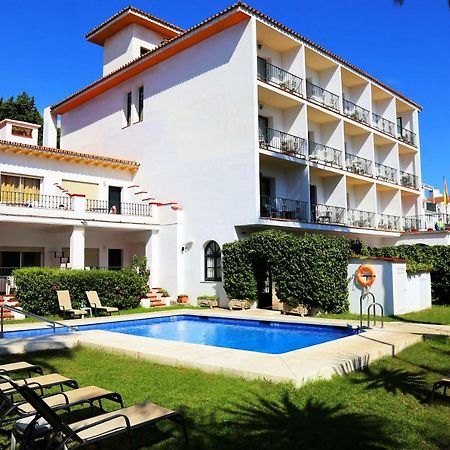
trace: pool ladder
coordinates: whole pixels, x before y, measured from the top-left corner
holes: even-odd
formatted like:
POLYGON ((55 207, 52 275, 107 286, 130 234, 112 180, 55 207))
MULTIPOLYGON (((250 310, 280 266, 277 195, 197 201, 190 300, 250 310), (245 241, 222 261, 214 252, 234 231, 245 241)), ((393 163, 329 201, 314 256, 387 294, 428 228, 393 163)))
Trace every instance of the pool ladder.
POLYGON ((3 313, 5 309, 14 312, 24 315, 49 324, 53 328, 53 332, 56 332, 56 328, 57 326, 66 328, 70 331, 78 331, 77 327, 70 326, 58 321, 54 321, 31 312, 25 311, 21 309, 7 305, 0 305, 0 338, 4 338, 4 320, 3 313))
POLYGON ((377 321, 376 320, 376 309, 377 305, 380 309, 381 315, 381 328, 384 328, 384 309, 383 305, 376 301, 374 294, 368 291, 361 293, 360 300, 360 328, 363 328, 363 321, 362 304, 364 299, 369 296, 372 298, 372 303, 369 303, 367 310, 367 327, 370 327, 370 321, 371 311, 373 308, 373 325, 376 325, 377 321))

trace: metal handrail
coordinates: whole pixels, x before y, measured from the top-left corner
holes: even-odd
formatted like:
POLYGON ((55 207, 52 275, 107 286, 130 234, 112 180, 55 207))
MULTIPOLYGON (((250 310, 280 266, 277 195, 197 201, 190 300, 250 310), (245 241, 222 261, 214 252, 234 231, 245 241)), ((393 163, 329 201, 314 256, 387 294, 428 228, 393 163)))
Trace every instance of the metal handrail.
POLYGON ((367 326, 370 327, 370 312, 373 307, 373 324, 375 327, 376 323, 376 306, 379 306, 381 313, 381 328, 384 328, 384 309, 383 305, 378 302, 374 302, 370 304, 369 305, 367 309, 367 326))
POLYGON ((65 324, 61 322, 51 320, 31 312, 25 311, 21 309, 7 305, 0 305, 0 338, 4 338, 4 320, 3 313, 4 309, 6 309, 26 316, 31 317, 37 320, 45 322, 51 325, 53 329, 53 332, 56 332, 56 327, 57 325, 61 327, 67 328, 72 331, 78 331, 77 327, 70 326, 65 324))

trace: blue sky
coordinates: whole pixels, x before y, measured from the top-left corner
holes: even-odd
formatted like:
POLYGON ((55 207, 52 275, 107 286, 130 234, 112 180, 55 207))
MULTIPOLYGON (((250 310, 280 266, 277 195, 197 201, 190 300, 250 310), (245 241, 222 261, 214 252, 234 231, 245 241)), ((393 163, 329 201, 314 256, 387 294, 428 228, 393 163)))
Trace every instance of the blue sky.
MULTIPOLYGON (((267 0, 251 0, 249 4, 318 43, 373 75, 422 105, 424 109, 420 116, 423 181, 441 187, 443 175, 450 180, 450 11, 447 6, 447 0, 406 0, 402 8, 393 5, 393 0, 323 0, 317 1, 293 0, 275 1, 267 0)), ((128 4, 135 6, 182 27, 187 28, 230 5, 233 1, 219 0, 210 1, 202 0, 178 1, 140 0, 2 0, 2 18, 0 30, 2 53, 0 60, 0 97, 5 98, 25 91, 34 96, 40 110, 58 101, 101 76, 102 52, 100 47, 86 42, 84 34, 128 4)))

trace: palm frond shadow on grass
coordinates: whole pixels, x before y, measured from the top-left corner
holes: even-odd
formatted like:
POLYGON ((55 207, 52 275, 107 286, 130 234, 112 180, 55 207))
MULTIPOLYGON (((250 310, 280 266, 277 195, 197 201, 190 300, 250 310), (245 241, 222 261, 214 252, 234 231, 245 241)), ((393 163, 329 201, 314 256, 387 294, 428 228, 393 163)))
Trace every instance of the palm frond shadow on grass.
POLYGON ((209 444, 196 446, 196 448, 209 448, 234 449, 238 448, 242 450, 259 449, 281 450, 302 448, 315 449, 324 449, 328 448, 339 449, 359 449, 372 450, 384 448, 392 443, 391 439, 383 432, 383 424, 382 419, 370 416, 346 412, 343 405, 330 406, 321 401, 309 398, 303 407, 299 407, 286 395, 278 402, 272 402, 263 398, 258 398, 249 402, 236 404, 224 411, 231 418, 220 424, 209 424, 201 433, 209 444), (229 430, 224 434, 221 430, 229 430))
POLYGON ((421 402, 425 402, 429 399, 430 392, 422 373, 412 373, 403 369, 393 369, 383 368, 379 370, 369 368, 363 372, 364 378, 362 379, 356 379, 352 382, 359 384, 367 384, 364 390, 369 390, 382 388, 387 392, 396 395, 398 394, 411 395, 421 402))

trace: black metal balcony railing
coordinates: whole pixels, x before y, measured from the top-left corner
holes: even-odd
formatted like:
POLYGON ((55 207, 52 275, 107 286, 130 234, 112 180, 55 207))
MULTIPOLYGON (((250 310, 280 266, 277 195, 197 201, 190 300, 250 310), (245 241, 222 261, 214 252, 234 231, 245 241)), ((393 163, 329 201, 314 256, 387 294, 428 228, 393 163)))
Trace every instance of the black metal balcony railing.
POLYGON ((402 171, 400 171, 400 183, 402 186, 414 189, 418 189, 418 176, 413 175, 409 173, 402 171))
POLYGON ((346 170, 361 175, 372 175, 372 161, 352 154, 346 153, 345 156, 346 166, 346 170))
POLYGON ((302 79, 299 77, 281 68, 271 64, 262 58, 258 57, 257 64, 257 73, 258 79, 267 83, 275 85, 280 88, 287 91, 292 94, 299 96, 302 96, 302 79))
POLYGON ((393 183, 397 183, 397 169, 387 166, 384 165, 380 163, 375 163, 375 175, 377 179, 393 183))
POLYGON ((312 205, 312 209, 311 218, 312 222, 326 224, 336 224, 345 225, 345 208, 341 207, 332 206, 321 204, 312 205))
POLYGON ((306 84, 306 88, 307 98, 323 105, 336 111, 339 111, 339 96, 326 90, 319 86, 315 85, 307 80, 306 84))
POLYGON ((148 204, 142 203, 126 203, 122 202, 117 204, 111 204, 106 200, 100 200, 86 199, 86 210, 90 212, 99 213, 119 214, 123 215, 146 216, 152 216, 152 206, 148 204))
POLYGON ((450 228, 450 214, 442 213, 436 213, 434 214, 430 214, 414 216, 409 216, 404 218, 404 231, 418 231, 439 230, 446 229, 450 228))
POLYGON ((303 201, 269 196, 261 196, 260 214, 262 218, 268 218, 283 219, 302 222, 307 220, 307 203, 303 201))
POLYGON ((0 190, 0 203, 11 206, 47 209, 55 209, 68 210, 72 209, 71 198, 68 197, 38 194, 10 191, 0 190))
POLYGON ((297 136, 293 135, 277 130, 271 128, 267 128, 259 131, 259 145, 263 148, 269 148, 282 153, 291 154, 302 157, 306 157, 306 140, 297 136))
POLYGON ((342 152, 334 148, 321 144, 310 141, 308 143, 308 149, 310 160, 315 160, 326 163, 342 167, 342 152))
POLYGON ((374 228, 375 224, 375 213, 373 212, 364 211, 353 209, 347 209, 347 221, 348 225, 353 226, 365 228, 374 228))
POLYGON ((410 145, 415 146, 416 146, 416 134, 398 125, 397 128, 398 139, 410 145))
POLYGON ((395 137, 395 124, 379 115, 372 113, 372 126, 377 129, 388 135, 395 137))
POLYGON ((362 122, 369 125, 369 118, 370 112, 367 110, 359 106, 344 98, 343 101, 343 114, 357 121, 362 122))
POLYGON ((378 217, 378 223, 377 227, 381 229, 390 230, 399 230, 401 229, 400 216, 391 215, 385 214, 379 214, 378 217))

